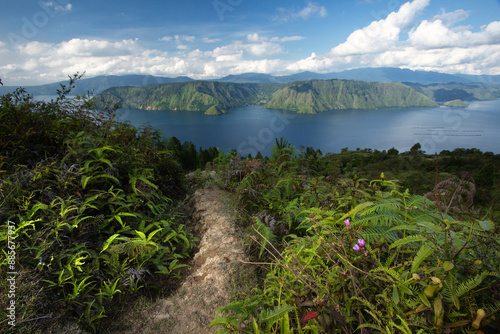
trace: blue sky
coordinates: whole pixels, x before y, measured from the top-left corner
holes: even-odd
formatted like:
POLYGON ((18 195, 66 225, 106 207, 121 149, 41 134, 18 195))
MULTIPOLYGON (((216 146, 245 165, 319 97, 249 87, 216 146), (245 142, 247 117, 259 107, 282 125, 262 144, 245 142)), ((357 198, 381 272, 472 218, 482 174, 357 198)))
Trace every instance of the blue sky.
POLYGON ((171 0, 116 1, 24 0, 20 1, 2 1, 0 16, 0 77, 6 85, 24 85, 48 83, 63 80, 73 73, 86 71, 86 77, 101 75, 146 74, 174 77, 184 75, 200 79, 208 79, 248 72, 256 72, 283 75, 305 71, 325 73, 355 68, 385 66, 455 73, 482 74, 500 74, 500 0, 409 0, 351 0, 347 1, 271 0, 171 0))

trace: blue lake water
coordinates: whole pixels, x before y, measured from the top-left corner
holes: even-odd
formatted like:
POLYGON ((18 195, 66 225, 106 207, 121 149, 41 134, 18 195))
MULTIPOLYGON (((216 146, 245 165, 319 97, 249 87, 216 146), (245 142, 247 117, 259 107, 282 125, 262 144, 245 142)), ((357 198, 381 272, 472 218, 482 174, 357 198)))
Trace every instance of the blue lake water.
POLYGON ((350 150, 368 148, 382 150, 387 150, 393 147, 402 152, 407 151, 418 141, 426 153, 431 154, 445 150, 452 150, 456 148, 477 148, 484 152, 500 153, 500 100, 488 101, 471 102, 469 108, 391 108, 372 110, 334 110, 312 115, 302 115, 291 112, 266 109, 258 106, 252 106, 230 109, 228 114, 220 116, 206 116, 202 112, 184 111, 150 111, 135 109, 122 109, 118 111, 119 120, 128 120, 136 127, 148 121, 154 127, 161 130, 166 137, 175 136, 181 141, 191 141, 199 148, 218 147, 225 151, 236 148, 242 155, 261 153, 268 156, 276 138, 283 137, 298 148, 310 146, 325 153, 330 152, 337 153, 347 146, 350 150))

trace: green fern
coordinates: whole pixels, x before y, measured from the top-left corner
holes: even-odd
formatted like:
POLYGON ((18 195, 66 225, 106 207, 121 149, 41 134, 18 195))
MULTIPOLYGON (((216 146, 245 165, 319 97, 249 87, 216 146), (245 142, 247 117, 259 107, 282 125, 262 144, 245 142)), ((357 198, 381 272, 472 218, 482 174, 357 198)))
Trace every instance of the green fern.
POLYGON ((480 285, 485 277, 492 276, 499 278, 500 278, 500 274, 499 274, 495 272, 483 271, 483 272, 470 279, 465 282, 458 285, 454 291, 455 295, 459 298, 463 296, 468 293, 475 288, 480 285))
POLYGON ((427 244, 423 244, 415 256, 412 263, 411 270, 412 272, 416 272, 422 262, 428 257, 434 253, 434 251, 431 246, 427 244))

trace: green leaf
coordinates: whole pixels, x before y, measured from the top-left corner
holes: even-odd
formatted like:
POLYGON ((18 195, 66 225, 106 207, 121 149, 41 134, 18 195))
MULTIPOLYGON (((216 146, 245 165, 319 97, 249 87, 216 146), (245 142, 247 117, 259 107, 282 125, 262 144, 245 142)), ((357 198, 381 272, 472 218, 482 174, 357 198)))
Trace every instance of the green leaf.
POLYGON ((426 295, 422 292, 423 293, 419 293, 419 297, 423 304, 428 307, 430 308, 431 306, 431 304, 426 295))
POLYGON ((272 310, 266 309, 261 312, 260 319, 267 324, 267 328, 269 329, 272 325, 274 323, 280 319, 291 311, 295 309, 296 309, 296 307, 288 305, 281 305, 283 306, 278 306, 276 307, 272 310))
POLYGON ((113 235, 104 242, 103 247, 103 248, 99 254, 100 254, 105 251, 116 238, 120 236, 119 234, 115 234, 113 235))
POLYGON ((412 236, 409 236, 405 238, 398 240, 390 245, 390 249, 404 245, 409 243, 425 241, 427 240, 424 236, 420 235, 416 235, 412 236))
POLYGON ((433 254, 434 250, 427 244, 423 244, 422 246, 417 253, 412 263, 411 272, 416 272, 421 263, 429 256, 433 254))
POLYGON ((443 267, 445 271, 449 271, 453 269, 454 268, 454 264, 450 261, 446 261, 443 263, 443 267))
POLYGON ((392 297, 395 303, 398 304, 399 304, 400 301, 399 292, 397 287, 394 283, 393 288, 392 297))
POLYGON ((345 214, 338 220, 337 219, 337 223, 342 222, 347 218, 349 217, 354 218, 355 214, 374 204, 373 202, 365 202, 359 204, 354 208, 349 211, 349 212, 345 214))
POLYGON ((479 223, 481 227, 484 231, 490 231, 495 229, 494 223, 490 221, 479 221, 479 223))
POLYGON ((139 236, 141 239, 146 241, 147 240, 146 236, 143 232, 136 230, 135 231, 139 236))

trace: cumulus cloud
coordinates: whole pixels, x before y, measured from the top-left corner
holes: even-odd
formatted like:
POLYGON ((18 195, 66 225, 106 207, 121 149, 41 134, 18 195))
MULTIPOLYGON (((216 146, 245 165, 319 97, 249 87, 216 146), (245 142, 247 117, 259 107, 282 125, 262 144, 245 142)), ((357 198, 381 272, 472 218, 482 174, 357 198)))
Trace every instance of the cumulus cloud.
POLYGON ((500 43, 500 21, 491 22, 486 26, 482 28, 479 32, 473 32, 469 30, 459 29, 452 29, 446 26, 442 20, 438 19, 433 22, 425 20, 416 28, 409 33, 409 42, 417 48, 424 49, 444 48, 455 47, 467 47, 479 45, 494 44, 500 43))
POLYGON ((291 20, 300 19, 307 20, 314 17, 318 17, 325 18, 328 14, 326 7, 318 4, 311 1, 306 1, 306 7, 302 8, 298 10, 282 8, 278 8, 278 14, 275 18, 275 20, 282 21, 287 21, 291 20))
POLYGON ((357 30, 350 34, 346 41, 335 47, 330 52, 332 56, 345 56, 379 52, 390 49, 398 42, 401 31, 411 25, 421 10, 428 5, 430 0, 415 0, 412 2, 408 2, 402 5, 398 12, 393 12, 388 15, 386 19, 374 21, 366 27, 357 30))
POLYGON ((330 52, 322 55, 313 54, 309 57, 294 62, 287 65, 287 69, 291 71, 304 71, 329 72, 338 70, 362 67, 403 67, 418 70, 430 70, 450 73, 487 74, 500 74, 500 22, 494 21, 482 27, 476 33, 469 26, 455 26, 470 15, 469 11, 459 10, 450 13, 443 10, 429 20, 417 20, 423 9, 428 6, 430 0, 415 0, 404 4, 398 10, 389 14, 385 19, 374 21, 367 26, 350 34, 346 41, 332 48, 330 52), (403 32, 408 32, 408 39, 402 39, 403 32))
POLYGON ((219 39, 181 34, 161 37, 158 41, 163 41, 176 48, 171 54, 164 51, 146 47, 138 39, 116 41, 76 38, 58 43, 28 42, 7 48, 5 42, 0 42, 0 76, 5 84, 35 84, 59 81, 74 73, 86 71, 88 76, 135 73, 168 76, 188 76, 198 79, 209 79, 231 74, 250 72, 268 73, 280 75, 303 71, 330 72, 353 68, 382 66, 439 71, 449 73, 488 74, 500 74, 500 22, 496 21, 476 29, 458 24, 471 13, 465 11, 441 12, 433 13, 424 20, 420 17, 430 0, 414 0, 406 3, 383 19, 373 21, 365 27, 354 31, 345 40, 324 54, 313 53, 303 59, 293 60, 280 59, 280 55, 287 53, 285 44, 305 39, 301 36, 267 36, 257 32, 251 32, 238 39, 223 43, 219 39))

